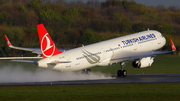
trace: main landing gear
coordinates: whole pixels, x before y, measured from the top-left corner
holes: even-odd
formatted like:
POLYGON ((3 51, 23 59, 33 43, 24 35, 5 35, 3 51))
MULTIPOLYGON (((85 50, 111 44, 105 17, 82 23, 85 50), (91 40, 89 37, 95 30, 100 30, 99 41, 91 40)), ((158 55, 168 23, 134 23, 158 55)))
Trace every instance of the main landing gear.
POLYGON ((84 69, 83 71, 82 69, 82 74, 90 74, 91 72, 91 70, 89 69, 84 69))
POLYGON ((119 78, 120 77, 122 76, 125 77, 127 76, 127 72, 128 71, 124 70, 123 69, 126 64, 126 62, 122 62, 121 64, 120 62, 121 68, 121 70, 118 70, 117 74, 119 78))

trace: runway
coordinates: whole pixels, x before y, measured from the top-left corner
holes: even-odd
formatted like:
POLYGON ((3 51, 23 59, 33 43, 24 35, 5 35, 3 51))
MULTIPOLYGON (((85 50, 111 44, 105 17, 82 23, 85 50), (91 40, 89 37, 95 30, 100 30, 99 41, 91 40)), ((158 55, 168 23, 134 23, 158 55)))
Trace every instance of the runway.
POLYGON ((180 74, 139 74, 135 75, 129 75, 126 77, 118 77, 115 75, 107 75, 113 77, 113 79, 107 79, 91 80, 76 80, 72 81, 74 80, 68 81, 59 81, 43 82, 27 82, 15 83, 17 82, 9 83, 0 83, 0 86, 33 86, 50 85, 87 85, 104 84, 123 84, 140 83, 180 83, 180 74))

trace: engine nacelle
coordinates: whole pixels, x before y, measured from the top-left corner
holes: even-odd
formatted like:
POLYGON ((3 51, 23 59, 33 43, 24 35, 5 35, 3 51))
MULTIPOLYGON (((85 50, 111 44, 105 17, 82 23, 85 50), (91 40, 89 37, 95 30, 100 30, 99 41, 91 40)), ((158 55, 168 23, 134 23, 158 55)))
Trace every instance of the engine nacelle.
POLYGON ((133 67, 136 68, 144 68, 150 66, 151 66, 154 61, 153 59, 155 58, 152 57, 145 57, 147 58, 143 58, 139 60, 134 61, 132 64, 133 67))

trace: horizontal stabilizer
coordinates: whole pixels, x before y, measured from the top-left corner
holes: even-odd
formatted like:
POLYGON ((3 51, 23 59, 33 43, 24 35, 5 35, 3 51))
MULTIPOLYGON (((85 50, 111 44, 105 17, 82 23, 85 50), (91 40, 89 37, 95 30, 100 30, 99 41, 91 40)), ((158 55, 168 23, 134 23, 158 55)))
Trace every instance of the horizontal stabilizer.
POLYGON ((49 65, 52 65, 62 63, 71 63, 71 61, 59 61, 57 62, 46 63, 49 65))

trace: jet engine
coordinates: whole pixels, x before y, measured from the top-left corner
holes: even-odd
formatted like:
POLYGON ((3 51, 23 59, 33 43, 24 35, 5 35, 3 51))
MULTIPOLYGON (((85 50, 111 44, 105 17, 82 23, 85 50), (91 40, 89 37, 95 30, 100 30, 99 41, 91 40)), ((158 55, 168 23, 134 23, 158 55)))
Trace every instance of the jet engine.
POLYGON ((136 60, 132 62, 132 66, 135 68, 144 68, 150 66, 151 66, 154 61, 153 59, 155 58, 152 57, 145 57, 147 58, 143 58, 139 60, 136 60))

